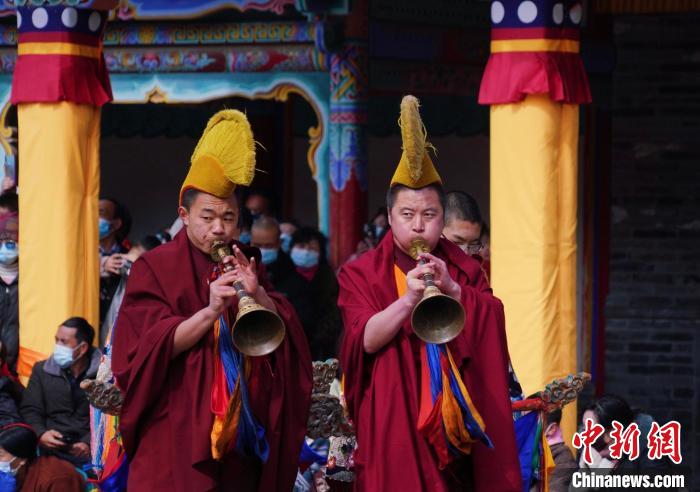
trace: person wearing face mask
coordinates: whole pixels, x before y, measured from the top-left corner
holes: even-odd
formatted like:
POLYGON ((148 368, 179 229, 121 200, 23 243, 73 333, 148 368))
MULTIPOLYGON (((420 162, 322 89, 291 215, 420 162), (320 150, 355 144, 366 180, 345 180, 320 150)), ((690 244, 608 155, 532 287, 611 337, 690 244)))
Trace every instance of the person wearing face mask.
POLYGON ((266 192, 259 190, 252 190, 247 196, 245 203, 245 207, 250 213, 252 221, 254 221, 261 217, 273 215, 273 212, 270 198, 266 192))
POLYGON ((100 255, 109 257, 115 254, 122 254, 128 251, 126 241, 131 228, 131 215, 127 208, 121 203, 113 198, 101 198, 99 201, 99 233, 100 255))
POLYGON ((53 456, 37 456, 37 436, 31 427, 25 424, 18 423, 8 425, 0 428, 0 491, 5 492, 79 492, 85 490, 85 484, 81 475, 68 463, 53 456))
POLYGON ((342 327, 339 311, 337 307, 338 285, 334 271, 327 261, 326 256, 326 239, 320 231, 310 227, 301 227, 292 236, 290 257, 295 266, 296 271, 303 279, 303 287, 302 294, 306 299, 307 310, 303 310, 299 314, 310 345, 313 360, 324 360, 328 358, 337 356, 337 345, 342 327))
MULTIPOLYGON (((128 244, 127 237, 131 228, 131 216, 127 208, 118 201, 112 198, 101 198, 99 202, 99 231, 100 253, 100 326, 103 322, 120 281, 122 270, 127 261, 128 244)), ((104 340, 104 334, 101 334, 100 339, 104 340)))
POLYGON ((284 295, 292 304, 303 326, 305 327, 314 323, 315 312, 311 298, 308 292, 308 283, 297 270, 289 255, 281 249, 281 242, 280 227, 277 221, 272 217, 264 216, 254 222, 251 230, 252 238, 251 245, 260 249, 262 262, 268 277, 276 291, 284 295))
POLYGON ((386 207, 380 207, 372 218, 370 222, 364 225, 363 229, 364 235, 363 239, 359 241, 356 247, 356 251, 347 258, 346 263, 353 261, 370 249, 374 248, 381 241, 388 230, 388 217, 386 207))
POLYGON ((277 291, 285 295, 296 308, 295 293, 303 288, 304 282, 288 254, 281 249, 282 241, 280 233, 280 226, 274 217, 263 216, 255 221, 251 229, 251 245, 260 249, 262 262, 265 266, 266 273, 277 291))
POLYGON ((368 238, 371 238, 371 247, 375 247, 383 238, 387 231, 389 226, 388 221, 388 215, 386 207, 380 207, 375 214, 370 223, 365 226, 365 233, 368 238))
POLYGON ((288 255, 291 251, 291 244, 292 236, 300 227, 297 221, 293 219, 280 222, 279 226, 280 228, 280 249, 288 255))
MULTIPOLYGON (((591 447, 592 459, 593 463, 589 465, 584 460, 583 453, 579 449, 578 460, 578 466, 581 471, 594 471, 599 474, 636 473, 663 470, 670 466, 668 459, 654 460, 648 458, 648 444, 647 437, 654 421, 650 415, 632 409, 627 401, 618 395, 606 394, 585 406, 582 416, 581 429, 587 420, 591 420, 594 424, 599 424, 606 430, 591 447), (636 423, 640 431, 639 446, 639 456, 631 461, 625 452, 620 459, 613 458, 610 453, 610 447, 614 442, 611 435, 614 421, 620 422, 626 430, 632 423, 636 423)), ((568 490, 585 491, 598 489, 574 488, 573 481, 568 490)))
POLYGON ((239 214, 238 224, 240 231, 238 237, 238 241, 245 245, 250 245, 252 237, 251 236, 251 230, 253 221, 253 217, 250 211, 247 208, 243 207, 240 210, 240 216, 239 214))
MULTIPOLYGON (((18 214, 14 211, 10 211, 4 207, 0 211, 8 210, 4 213, 0 213, 0 341, 6 349, 6 361, 11 371, 15 373, 19 350, 19 313, 18 309, 19 277, 18 214)), ((2 198, 7 198, 3 195, 0 199, 0 208, 3 204, 2 198)))
POLYGON ((160 240, 155 236, 149 235, 134 243, 130 251, 122 256, 123 262, 119 277, 120 279, 112 297, 110 305, 100 327, 99 342, 99 347, 103 350, 108 342, 109 336, 116 320, 126 287, 126 282, 132 266, 135 261, 144 253, 153 249, 162 244, 160 240))
POLYGON ((20 406, 20 413, 24 420, 31 425, 39 437, 39 443, 42 453, 53 455, 65 459, 78 466, 90 461, 90 437, 89 404, 85 393, 79 386, 84 379, 95 379, 101 358, 100 351, 92 347, 95 333, 91 325, 83 318, 73 317, 62 323, 57 329, 53 354, 49 359, 35 364, 20 406))

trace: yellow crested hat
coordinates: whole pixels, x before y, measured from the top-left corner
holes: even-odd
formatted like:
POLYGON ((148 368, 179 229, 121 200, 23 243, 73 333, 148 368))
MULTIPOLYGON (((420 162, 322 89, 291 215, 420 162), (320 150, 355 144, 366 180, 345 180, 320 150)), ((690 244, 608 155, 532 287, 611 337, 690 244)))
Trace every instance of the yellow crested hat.
POLYGON ((189 189, 195 189, 222 198, 227 198, 232 195, 237 185, 249 186, 253 179, 255 168, 255 144, 251 127, 245 115, 237 110, 221 110, 211 117, 191 157, 191 166, 181 188, 180 195, 180 204, 182 204, 182 195, 189 189))
POLYGON ((390 187, 400 184, 413 189, 418 189, 433 184, 442 184, 442 181, 428 153, 428 149, 434 149, 433 145, 427 142, 427 132, 420 116, 418 98, 408 95, 401 100, 399 123, 402 139, 402 156, 390 183, 390 187))

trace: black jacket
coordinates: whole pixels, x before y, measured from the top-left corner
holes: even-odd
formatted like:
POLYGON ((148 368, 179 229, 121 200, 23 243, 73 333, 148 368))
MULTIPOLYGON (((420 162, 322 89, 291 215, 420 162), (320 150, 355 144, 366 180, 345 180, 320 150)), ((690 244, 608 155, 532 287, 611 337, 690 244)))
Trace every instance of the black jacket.
MULTIPOLYGON (((24 393, 20 409, 20 413, 24 420, 32 426, 39 437, 47 430, 55 430, 66 436, 70 436, 89 445, 90 441, 90 428, 89 405, 87 398, 83 390, 79 388, 79 381, 75 381, 72 386, 68 370, 62 370, 52 357, 34 365, 28 385, 24 393)), ((89 366, 85 374, 85 378, 95 378, 102 354, 96 349, 92 349, 89 366)))
POLYGON ((18 410, 22 397, 23 389, 22 385, 7 376, 0 376, 0 427, 13 423, 21 421, 18 410))
POLYGON ((6 348, 6 362, 12 371, 16 371, 16 367, 19 349, 19 324, 18 301, 18 282, 17 278, 11 285, 4 284, 4 280, 0 279, 0 340, 6 348))
POLYGON ((336 347, 342 326, 342 322, 337 305, 337 299, 339 287, 332 268, 327 264, 320 265, 314 277, 310 282, 298 273, 294 264, 287 254, 280 251, 276 261, 266 266, 266 271, 276 291, 285 295, 294 307, 301 322, 308 340, 313 360, 324 360, 331 357, 337 357, 336 347))
POLYGON ((314 360, 324 360, 338 357, 338 344, 342 329, 342 318, 337 304, 338 300, 339 287, 335 273, 330 265, 326 263, 321 265, 310 283, 305 280, 307 286, 306 290, 311 297, 313 312, 313 322, 305 328, 314 360))
POLYGON ((555 467, 550 476, 549 489, 552 492, 568 492, 573 474, 578 468, 576 461, 570 449, 562 442, 550 446, 555 465, 555 467))
POLYGON ((311 304, 307 291, 307 283, 303 277, 297 272, 295 267, 289 256, 281 250, 278 253, 277 260, 265 266, 267 274, 276 291, 284 295, 294 307, 303 326, 307 320, 305 315, 311 311, 311 304))

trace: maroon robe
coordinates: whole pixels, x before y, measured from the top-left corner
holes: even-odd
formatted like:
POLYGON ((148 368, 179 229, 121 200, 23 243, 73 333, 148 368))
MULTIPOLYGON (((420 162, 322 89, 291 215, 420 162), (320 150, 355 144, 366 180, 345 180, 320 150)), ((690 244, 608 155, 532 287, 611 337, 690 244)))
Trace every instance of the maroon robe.
MULTIPOLYGON (((270 449, 269 460, 263 465, 253 458, 245 458, 231 450, 220 464, 212 459, 210 435, 214 418, 211 408, 211 394, 215 362, 213 328, 189 350, 172 359, 174 334, 176 327, 209 303, 208 280, 214 265, 209 257, 194 247, 183 230, 174 240, 146 254, 133 265, 113 337, 112 367, 119 386, 126 395, 119 423, 126 452, 130 460, 128 491, 179 491, 183 492, 219 490, 248 491, 290 491, 295 480, 299 456, 306 429, 312 384, 312 365, 305 336, 291 305, 280 295, 269 293, 286 325, 286 337, 281 346, 269 356, 251 358, 252 368, 248 384, 252 411, 264 428, 270 449)), ((260 276, 264 287, 264 273, 261 264, 260 276)), ((232 314, 236 314, 237 306, 235 299, 232 314)))
POLYGON ((495 445, 492 451, 480 442, 473 444, 471 456, 457 460, 444 470, 439 470, 437 459, 430 445, 416 430, 420 403, 420 352, 422 344, 412 331, 409 317, 395 337, 376 354, 364 352, 363 340, 366 323, 374 314, 385 309, 398 298, 394 270, 396 264, 405 272, 416 266, 415 261, 395 247, 391 230, 378 246, 342 268, 339 273, 339 306, 343 315, 345 332, 341 349, 341 363, 345 377, 345 394, 350 414, 356 427, 358 446, 355 457, 356 475, 355 491, 426 491, 469 490, 472 480, 477 491, 520 491, 522 487, 508 388, 508 357, 503 306, 485 281, 478 263, 449 241, 442 238, 433 254, 446 262, 451 276, 462 288, 461 302, 467 312, 464 330, 449 346, 475 405, 485 422, 485 431, 495 445))

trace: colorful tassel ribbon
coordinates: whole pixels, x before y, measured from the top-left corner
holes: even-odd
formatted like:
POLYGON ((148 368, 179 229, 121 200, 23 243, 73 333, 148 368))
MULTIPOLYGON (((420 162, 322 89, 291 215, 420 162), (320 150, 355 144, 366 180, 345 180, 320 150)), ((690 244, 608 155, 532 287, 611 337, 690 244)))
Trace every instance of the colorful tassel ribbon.
MULTIPOLYGON (((473 443, 478 441, 493 449, 493 444, 485 432, 485 425, 469 394, 448 346, 444 344, 422 344, 421 353, 421 390, 419 415, 417 427, 420 434, 424 436, 434 449, 438 458, 439 467, 442 469, 457 457, 470 454, 473 443)), ((406 292, 406 276, 396 265, 395 278, 399 297, 406 292)))
POLYGON ((211 432, 212 454, 215 459, 221 460, 232 445, 243 456, 255 456, 263 463, 267 461, 269 454, 269 449, 265 434, 265 430, 258 422, 251 411, 246 380, 250 372, 250 362, 234 348, 226 315, 221 315, 215 326, 215 346, 216 362, 214 380, 212 391, 212 409, 215 415, 215 421, 211 432))

